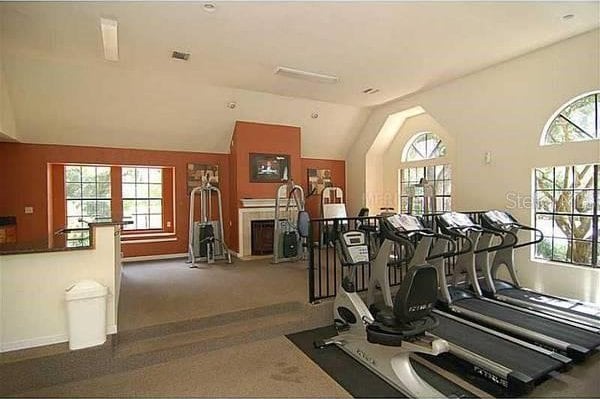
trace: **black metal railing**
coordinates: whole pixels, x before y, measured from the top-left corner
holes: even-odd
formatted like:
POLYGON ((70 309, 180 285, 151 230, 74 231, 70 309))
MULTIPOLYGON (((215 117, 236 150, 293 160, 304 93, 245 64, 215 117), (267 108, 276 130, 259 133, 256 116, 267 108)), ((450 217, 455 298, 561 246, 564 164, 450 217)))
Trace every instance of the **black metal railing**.
MULTIPOLYGON (((335 246, 335 239, 339 231, 358 230, 363 230, 367 232, 369 238, 367 242, 372 260, 376 255, 379 238, 375 232, 379 224, 379 217, 357 217, 326 219, 313 219, 310 223, 308 246, 309 263, 308 272, 308 294, 310 303, 314 303, 327 298, 335 297, 339 283, 348 272, 347 268, 341 266, 335 246)), ((396 244, 388 261, 388 269, 390 284, 395 287, 402 282, 408 266, 408 260, 403 260, 406 249, 400 244, 396 244)), ((367 291, 371 274, 371 264, 357 266, 355 274, 355 286, 358 292, 367 291)), ((426 226, 437 232, 436 216, 442 213, 423 215, 423 220, 426 226)), ((445 262, 445 271, 448 276, 454 274, 455 258, 448 258, 445 262)), ((474 212, 464 212, 472 218, 474 222, 479 223, 481 211, 474 212)))

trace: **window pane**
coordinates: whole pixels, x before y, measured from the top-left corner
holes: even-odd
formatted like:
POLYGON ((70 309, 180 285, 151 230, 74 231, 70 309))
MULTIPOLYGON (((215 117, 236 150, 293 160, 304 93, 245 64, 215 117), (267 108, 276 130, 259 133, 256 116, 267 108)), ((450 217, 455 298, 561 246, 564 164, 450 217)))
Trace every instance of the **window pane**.
POLYGON ((97 181, 100 182, 110 182, 110 172, 111 168, 109 167, 97 167, 97 181))
POLYGON ((110 184, 109 182, 101 182, 97 184, 97 197, 100 198, 109 198, 111 197, 110 184))
POLYGON ((147 229, 149 228, 148 221, 148 215, 137 215, 136 218, 136 229, 147 229))
POLYGON ((162 212, 162 200, 151 200, 149 201, 150 205, 150 213, 155 214, 161 214, 162 212))
POLYGON ((595 121, 596 117, 595 113, 596 103, 594 94, 580 99, 567 106, 561 113, 561 114, 574 124, 578 126, 581 130, 594 137, 596 133, 595 121))
POLYGON ((96 198, 97 194, 96 187, 96 183, 83 183, 82 186, 82 197, 85 198, 96 198))
POLYGON ((553 168, 538 168, 535 173, 536 179, 536 188, 539 190, 552 190, 554 186, 553 179, 554 181, 553 168))
POLYGON ((560 238, 570 239, 572 234, 572 226, 573 220, 571 216, 567 215, 554 215, 554 223, 553 236, 560 238))
POLYGON ((540 229, 546 238, 547 237, 552 237, 554 233, 553 230, 553 216, 551 215, 537 215, 536 218, 536 228, 540 229))
POLYGON ((85 182, 95 182, 96 180, 96 167, 92 166, 83 166, 81 167, 82 171, 82 180, 85 182))
POLYGON ((574 189, 594 189, 594 165, 579 165, 574 167, 574 189))
POLYGON ((577 191, 574 193, 575 197, 574 200, 575 200, 574 204, 576 213, 588 214, 592 214, 594 209, 594 191, 590 190, 584 191, 577 191))
POLYGON ((162 169, 158 168, 153 168, 149 169, 149 182, 154 183, 161 183, 162 185, 162 169))
POLYGON ((537 243, 536 250, 536 257, 544 259, 551 260, 552 258, 552 238, 547 236, 545 236, 544 240, 538 244, 537 243))
POLYGON ((149 196, 149 189, 148 184, 136 184, 136 198, 148 198, 149 196))
POLYGON ((149 197, 152 198, 162 198, 162 185, 160 184, 149 184, 149 197))
POLYGON ((557 144, 571 142, 590 140, 591 138, 585 133, 570 123, 566 120, 559 116, 551 124, 547 132, 546 139, 546 143, 551 144, 557 144))
POLYGON ((150 215, 149 222, 149 228, 154 229, 158 229, 162 228, 162 216, 160 215, 150 215))
POLYGON ((97 216, 103 218, 109 218, 111 217, 111 213, 110 200, 98 200, 97 203, 97 216))
POLYGON ((82 214, 82 209, 81 200, 67 200, 67 215, 72 216, 81 216, 82 214))
POLYGON ((555 188, 560 190, 561 189, 573 189, 573 169, 570 165, 566 167, 558 167, 554 168, 555 170, 555 188))
POLYGON ((149 201, 147 200, 137 200, 136 203, 136 214, 140 215, 141 214, 146 214, 150 213, 149 206, 149 201))
POLYGON ((81 180, 81 167, 77 166, 65 166, 65 181, 68 182, 80 182, 81 180))
POLYGON ((593 227, 592 222, 593 217, 581 216, 574 216, 572 224, 572 237, 575 239, 583 240, 581 239, 591 240, 592 238, 593 227))
POLYGON ((124 183, 122 186, 122 194, 123 198, 135 198, 136 196, 135 190, 136 186, 135 183, 124 183))
POLYGON ((131 168, 123 167, 122 170, 122 181, 125 182, 135 182, 135 168, 131 168))
POLYGON ((92 218, 96 216, 96 201, 94 200, 84 200, 82 203, 83 215, 89 218, 92 218))
POLYGON ((78 216, 75 216, 71 217, 67 217, 67 228, 83 228, 84 226, 85 225, 81 222, 79 222, 80 217, 78 216))
POLYGON ((536 204, 535 208, 537 212, 553 212, 554 208, 552 191, 548 192, 549 191, 538 191, 536 194, 536 204))
POLYGON ((555 196, 555 212, 560 213, 573 213, 572 201, 573 197, 571 191, 556 191, 555 196))
POLYGON ((81 192, 81 183, 66 183, 66 197, 69 198, 81 198, 82 193, 81 192))
POLYGON ((569 249, 572 251, 572 259, 573 263, 589 265, 591 264, 592 252, 592 246, 591 242, 585 241, 573 241, 571 245, 573 246, 569 249))
POLYGON ((552 258, 555 260, 565 262, 569 262, 570 258, 568 257, 569 243, 567 240, 561 239, 557 239, 555 238, 553 242, 554 243, 553 256, 552 258))
POLYGON ((131 217, 135 212, 135 200, 124 200, 123 203, 123 213, 125 217, 131 217))
POLYGON ((148 181, 148 169, 146 168, 135 168, 136 180, 136 182, 141 183, 147 183, 148 181))

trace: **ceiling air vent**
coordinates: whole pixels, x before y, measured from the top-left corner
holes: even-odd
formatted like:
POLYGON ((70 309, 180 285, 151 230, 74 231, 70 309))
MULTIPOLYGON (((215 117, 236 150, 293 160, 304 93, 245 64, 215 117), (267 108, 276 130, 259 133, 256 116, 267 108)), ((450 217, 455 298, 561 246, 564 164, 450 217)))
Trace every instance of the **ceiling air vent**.
POLYGON ((362 91, 364 92, 362 93, 367 94, 375 94, 379 92, 381 90, 374 88, 368 88, 362 91))
POLYGON ((191 54, 189 53, 181 52, 177 51, 173 51, 172 54, 172 58, 181 60, 186 61, 188 61, 190 57, 191 54))

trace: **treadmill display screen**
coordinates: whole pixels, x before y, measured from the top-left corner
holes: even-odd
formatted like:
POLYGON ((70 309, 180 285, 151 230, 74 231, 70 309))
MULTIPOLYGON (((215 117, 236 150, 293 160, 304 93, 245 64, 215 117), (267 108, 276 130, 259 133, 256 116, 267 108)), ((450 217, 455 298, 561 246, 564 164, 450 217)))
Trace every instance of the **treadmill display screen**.
POLYGON ((501 211, 495 210, 490 211, 486 212, 486 216, 492 221, 497 224, 504 225, 509 224, 513 224, 516 222, 506 213, 501 211))
POLYGON ((387 221, 395 227, 395 228, 407 231, 423 230, 424 228, 420 221, 417 217, 410 215, 400 214, 402 215, 394 215, 387 218, 387 221))
POLYGON ((476 224, 465 214, 457 212, 449 212, 440 216, 449 226, 454 227, 461 227, 459 228, 476 226, 476 224))

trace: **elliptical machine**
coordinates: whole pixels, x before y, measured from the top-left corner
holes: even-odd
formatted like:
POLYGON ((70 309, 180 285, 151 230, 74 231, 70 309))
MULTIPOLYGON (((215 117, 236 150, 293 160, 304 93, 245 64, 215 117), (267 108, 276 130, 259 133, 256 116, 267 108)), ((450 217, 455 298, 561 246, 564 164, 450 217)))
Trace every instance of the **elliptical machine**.
MULTIPOLYGON (((367 245, 367 234, 363 231, 354 230, 340 233, 335 242, 343 268, 349 269, 338 288, 334 304, 333 316, 338 335, 330 339, 315 342, 315 346, 322 348, 329 345, 337 346, 407 396, 432 398, 445 396, 422 379, 413 368, 410 362, 409 354, 417 352, 436 356, 449 350, 446 340, 432 338, 425 333, 437 326, 437 320, 431 313, 437 297, 437 272, 432 266, 426 265, 414 267, 407 274, 395 298, 392 307, 380 310, 374 317, 356 291, 354 283, 357 265, 371 262, 367 245)), ((411 246, 410 242, 393 233, 394 218, 398 215, 381 218, 380 232, 385 238, 411 246)), ((389 256, 389 246, 382 246, 379 251, 387 251, 389 256)))
POLYGON ((217 260, 225 260, 231 264, 231 255, 224 240, 223 216, 222 209, 222 202, 220 190, 216 187, 212 186, 204 176, 201 185, 191 190, 190 197, 189 231, 188 254, 188 262, 191 263, 191 268, 198 268, 197 261, 209 263, 213 263, 217 260), (195 221, 196 195, 200 195, 200 221, 195 221), (216 201, 218 215, 213 218, 213 201, 216 201))

